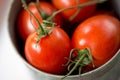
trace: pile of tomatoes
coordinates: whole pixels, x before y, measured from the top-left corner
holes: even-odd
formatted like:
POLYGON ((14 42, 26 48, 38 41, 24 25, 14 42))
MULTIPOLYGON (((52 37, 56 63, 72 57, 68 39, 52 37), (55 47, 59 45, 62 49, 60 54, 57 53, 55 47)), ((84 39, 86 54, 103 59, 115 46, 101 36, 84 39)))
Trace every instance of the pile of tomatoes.
MULTIPOLYGON (((106 2, 98 4, 92 4, 88 6, 84 6, 83 4, 87 3, 88 2, 97 1, 95 0, 40 0, 39 2, 36 0, 36 2, 32 1, 28 3, 27 7, 34 15, 33 17, 27 10, 22 8, 17 19, 17 30, 21 39, 25 42, 24 47, 24 51, 25 57, 29 63, 38 69, 49 73, 56 74, 65 74, 67 71, 67 66, 64 65, 68 62, 69 55, 70 57, 70 53, 72 49, 78 49, 82 50, 86 48, 89 48, 93 59, 93 61, 95 68, 99 67, 105 63, 117 52, 120 47, 120 23, 119 19, 115 16, 112 10, 104 9, 100 6, 110 5, 106 2), (80 8, 76 7, 68 10, 65 10, 64 9, 74 6, 78 6, 76 5, 83 5, 84 7, 80 8), (56 14, 55 13, 59 11, 62 10, 64 11, 62 11, 56 14), (55 15, 53 16, 55 17, 50 18, 51 15, 52 17, 54 13, 55 15), (49 24, 53 24, 53 26, 51 25, 46 25, 49 24), (37 20, 35 18, 36 16, 37 20)), ((90 70, 91 68, 91 64, 85 66, 86 71, 90 70)), ((78 55, 73 55, 76 56, 78 55)), ((84 68, 83 71, 84 73, 84 68)))

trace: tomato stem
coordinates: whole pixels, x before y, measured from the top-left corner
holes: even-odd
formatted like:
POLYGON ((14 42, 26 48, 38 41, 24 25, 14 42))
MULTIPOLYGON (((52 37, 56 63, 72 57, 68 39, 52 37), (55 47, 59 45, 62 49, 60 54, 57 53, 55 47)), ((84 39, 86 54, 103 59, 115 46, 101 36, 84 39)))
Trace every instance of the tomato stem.
MULTIPOLYGON (((30 14, 30 16, 34 17, 34 18, 39 26, 37 30, 34 26, 33 26, 38 34, 38 38, 36 43, 38 43, 42 37, 44 37, 48 35, 52 32, 54 25, 54 24, 47 21, 48 22, 42 21, 44 22, 40 23, 36 16, 31 12, 29 8, 28 8, 26 3, 25 0, 21 0, 22 3, 25 10, 27 10, 30 14), (47 28, 47 24, 52 25, 52 27, 48 30, 47 28)), ((39 13, 40 13, 39 6, 39 0, 36 0, 37 6, 36 6, 39 13)), ((31 22, 31 17, 30 20, 31 22)), ((39 14, 39 16, 40 16, 40 15, 39 14)))
POLYGON ((32 16, 30 14, 30 21, 33 26, 35 30, 36 32, 37 30, 37 29, 32 22, 32 16))
POLYGON ((83 54, 81 57, 74 66, 69 72, 69 73, 64 76, 61 80, 62 80, 71 74, 72 74, 73 71, 78 67, 79 63, 81 63, 84 58, 85 58, 86 54, 83 54))
POLYGON ((36 0, 36 5, 39 15, 40 16, 41 16, 41 12, 39 8, 40 6, 39 2, 40 4, 39 0, 36 0))
MULTIPOLYGON (((68 66, 68 70, 69 72, 62 78, 60 79, 62 80, 66 78, 68 76, 74 72, 74 70, 78 68, 79 74, 80 75, 83 67, 90 64, 91 62, 93 64, 93 61, 92 56, 90 52, 89 48, 85 48, 84 50, 74 49, 72 49, 70 53, 71 55, 70 54, 70 59, 68 59, 69 65, 68 66), (78 52, 78 56, 74 59, 76 60, 71 60, 72 56, 72 55, 76 50, 78 52), (70 71, 71 66, 73 66, 71 70, 70 71)), ((93 67, 94 67, 95 66, 93 66, 93 67)))
MULTIPOLYGON (((74 6, 65 8, 59 10, 54 12, 51 16, 47 18, 47 20, 51 20, 58 14, 64 11, 76 8, 80 8, 81 9, 87 6, 94 5, 92 4, 102 3, 108 0, 94 0, 92 1, 86 2, 86 3, 74 6)), ((72 19, 75 17, 71 18, 72 19)), ((77 14, 77 13, 76 12, 76 14, 77 14)), ((75 16, 76 16, 76 15, 75 14, 75 16)))
POLYGON ((35 15, 31 12, 27 6, 26 2, 23 0, 20 1, 22 2, 24 9, 26 9, 30 14, 31 15, 35 18, 35 19, 38 25, 39 25, 40 31, 41 34, 44 35, 46 34, 41 24, 35 15))
POLYGON ((48 15, 44 10, 41 9, 40 11, 40 1, 38 0, 36 0, 36 5, 39 15, 43 18, 41 19, 45 19, 49 16, 48 15))
MULTIPOLYGON (((78 15, 81 10, 82 9, 78 9, 73 16, 70 17, 70 21, 71 21, 78 15)), ((79 0, 76 0, 76 4, 79 5, 79 0)))

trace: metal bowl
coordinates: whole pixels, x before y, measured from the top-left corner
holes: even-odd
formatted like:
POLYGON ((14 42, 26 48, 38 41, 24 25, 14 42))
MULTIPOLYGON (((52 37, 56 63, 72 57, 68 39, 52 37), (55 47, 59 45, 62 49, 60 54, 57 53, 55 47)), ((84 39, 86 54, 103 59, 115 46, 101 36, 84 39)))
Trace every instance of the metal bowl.
MULTIPOLYGON (((56 75, 41 71, 37 69, 31 65, 27 62, 24 56, 24 54, 21 49, 20 47, 24 46, 20 43, 19 44, 20 39, 17 35, 16 28, 16 19, 20 10, 21 6, 21 4, 20 0, 14 0, 12 4, 11 5, 11 10, 10 8, 8 23, 9 23, 8 26, 8 30, 10 35, 9 35, 11 39, 12 44, 13 42, 14 49, 18 52, 15 54, 18 54, 21 59, 27 66, 31 71, 32 73, 40 78, 40 80, 57 80, 62 78, 64 76, 62 75, 56 75)), ((73 75, 69 76, 66 78, 64 79, 67 80, 93 80, 97 79, 103 75, 115 66, 116 63, 120 61, 120 48, 117 53, 107 62, 103 65, 98 68, 88 72, 84 73, 80 75, 73 75)), ((111 2, 114 9, 118 16, 120 17, 120 4, 119 0, 110 0, 110 2, 111 2)))

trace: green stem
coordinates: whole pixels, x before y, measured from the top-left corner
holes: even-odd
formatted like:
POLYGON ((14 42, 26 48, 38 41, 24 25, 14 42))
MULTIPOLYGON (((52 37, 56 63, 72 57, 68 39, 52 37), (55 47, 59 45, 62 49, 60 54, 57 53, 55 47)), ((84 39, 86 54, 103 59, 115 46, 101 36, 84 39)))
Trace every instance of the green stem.
POLYGON ((26 2, 23 0, 21 0, 22 3, 24 8, 33 16, 38 24, 41 31, 42 35, 45 35, 46 34, 42 26, 36 16, 31 12, 27 6, 26 2))
POLYGON ((35 30, 36 32, 37 30, 37 29, 32 22, 32 16, 30 14, 30 21, 35 30))
MULTIPOLYGON (((78 15, 81 10, 82 9, 78 9, 73 16, 70 17, 70 21, 71 21, 78 15)), ((76 4, 79 5, 79 0, 76 0, 76 4)))
MULTIPOLYGON (((78 49, 71 49, 69 58, 65 58, 69 61, 63 66, 67 66, 72 60, 71 60, 73 52, 77 50, 78 49)), ((69 69, 68 68, 68 70, 69 70, 69 69)))
POLYGON ((89 48, 86 48, 82 50, 76 49, 75 48, 71 50, 71 52, 70 52, 70 57, 68 58, 68 62, 67 65, 68 65, 68 70, 69 72, 65 76, 60 79, 61 80, 65 79, 67 76, 71 75, 75 71, 76 68, 79 71, 79 76, 81 74, 82 69, 85 66, 89 65, 91 62, 93 63, 92 55, 92 56, 89 48), (74 54, 76 51, 78 55, 75 58, 74 60, 72 60, 73 59, 72 54, 74 54), (71 67, 72 67, 72 68, 71 67), (71 68, 71 69, 70 69, 71 68))
POLYGON ((58 14, 66 10, 68 10, 76 8, 84 8, 84 7, 92 5, 97 3, 101 3, 106 1, 108 0, 92 0, 94 1, 87 2, 83 4, 78 5, 70 7, 64 8, 54 12, 51 16, 47 18, 47 20, 51 20, 58 14))
POLYGON ((85 58, 86 54, 84 54, 80 57, 82 58, 79 58, 79 59, 75 65, 70 71, 71 72, 67 73, 63 78, 60 79, 63 80, 64 79, 72 73, 78 66, 83 60, 85 58))
POLYGON ((40 4, 39 0, 36 0, 36 5, 39 15, 40 16, 41 16, 40 5, 40 4))

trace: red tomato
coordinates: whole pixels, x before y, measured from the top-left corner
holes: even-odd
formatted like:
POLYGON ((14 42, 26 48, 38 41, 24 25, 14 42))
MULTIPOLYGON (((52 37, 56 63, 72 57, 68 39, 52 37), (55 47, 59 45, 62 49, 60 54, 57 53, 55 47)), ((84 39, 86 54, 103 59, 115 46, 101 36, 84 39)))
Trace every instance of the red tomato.
MULTIPOLYGON (((18 30, 20 35, 23 40, 27 40, 26 39, 28 36, 29 35, 35 31, 35 28, 34 27, 38 28, 38 26, 34 18, 32 16, 31 22, 30 19, 30 15, 27 11, 23 9, 20 13, 18 19, 18 30)), ((47 18, 49 16, 56 10, 53 5, 48 2, 42 1, 40 3, 40 10, 41 12, 45 12, 46 15, 47 13, 47 18)), ((39 14, 38 9, 37 11, 36 3, 30 3, 28 6, 28 7, 38 19, 40 23, 41 21, 42 23, 43 16, 39 14)), ((53 23, 54 22, 58 25, 62 25, 60 14, 56 15, 53 19, 53 23)))
POLYGON ((55 74, 61 74, 68 69, 65 68, 68 66, 62 66, 67 63, 67 60, 64 58, 66 57, 68 58, 69 57, 69 53, 71 48, 71 45, 70 40, 68 36, 62 29, 58 27, 54 27, 53 31, 48 36, 41 38, 41 39, 36 47, 36 43, 38 36, 38 34, 36 32, 32 34, 27 38, 25 46, 25 55, 29 63, 33 65, 35 67, 43 71, 44 71, 55 74))
MULTIPOLYGON (((48 15, 45 16, 51 16, 54 11, 56 11, 56 8, 50 3, 45 1, 41 1, 40 4, 40 11, 42 12, 46 12, 44 13, 48 15)), ((62 26, 62 19, 60 14, 58 14, 53 18, 53 22, 54 22, 58 25, 62 26)), ((44 17, 45 15, 41 17, 45 18, 44 17)))
POLYGON ((90 48, 93 58, 95 66, 98 67, 102 65, 110 59, 118 50, 120 46, 120 24, 119 20, 118 20, 115 18, 111 16, 105 15, 96 15, 98 16, 94 16, 88 19, 79 25, 76 29, 72 37, 72 44, 74 48, 82 49, 86 48, 90 48))
MULTIPOLYGON (((30 15, 24 8, 20 13, 18 19, 18 31, 20 36, 23 40, 27 40, 26 39, 28 36, 29 35, 35 31, 35 29, 36 28, 38 28, 38 26, 35 19, 31 16, 30 15), (31 21, 30 19, 31 17, 31 21), (33 27, 33 25, 34 25, 34 26, 33 27), (35 27, 35 28, 34 28, 34 27, 35 27)), ((38 12, 38 11, 34 3, 30 3, 28 6, 28 7, 31 11, 37 18, 39 21, 40 22, 42 22, 42 19, 39 13, 38 12)))
MULTIPOLYGON (((72 20, 70 20, 71 16, 73 16, 79 9, 80 11, 78 15, 73 19, 72 22, 80 22, 80 21, 85 19, 92 15, 94 12, 96 8, 96 5, 91 5, 89 6, 88 6, 80 10, 80 9, 74 8, 76 9, 67 10, 63 12, 62 13, 63 17, 68 21, 70 21, 72 20)), ((92 0, 78 0, 79 1, 77 4, 77 0, 56 0, 52 0, 52 2, 55 6, 57 9, 61 9, 69 7, 74 6, 78 4, 82 4, 90 1, 94 1, 92 0)))

